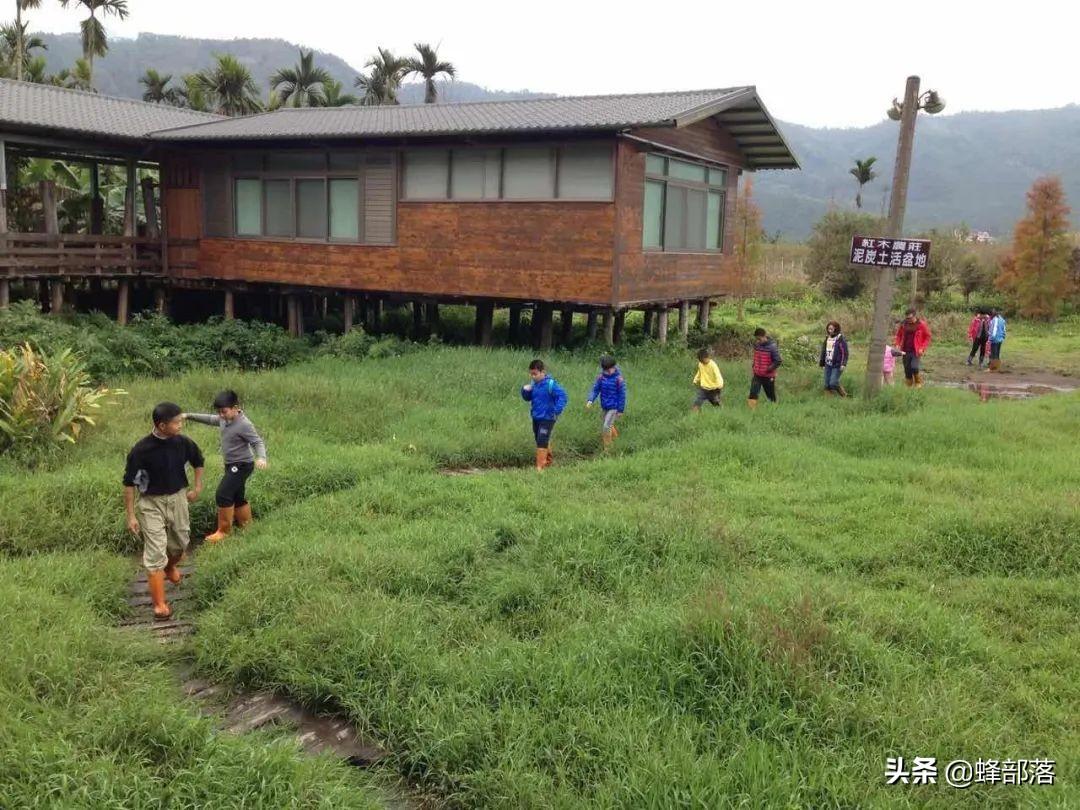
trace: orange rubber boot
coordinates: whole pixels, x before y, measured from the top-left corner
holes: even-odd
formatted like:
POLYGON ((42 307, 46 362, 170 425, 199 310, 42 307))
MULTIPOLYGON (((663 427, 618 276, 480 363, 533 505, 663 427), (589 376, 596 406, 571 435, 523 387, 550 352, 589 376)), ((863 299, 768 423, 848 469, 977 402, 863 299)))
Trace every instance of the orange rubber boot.
POLYGON ((231 532, 235 511, 234 507, 219 507, 218 512, 217 531, 207 536, 205 540, 210 543, 216 543, 225 539, 231 532))
POLYGON ((159 620, 165 620, 170 618, 172 614, 171 608, 167 603, 165 599, 165 574, 163 570, 154 570, 147 573, 148 590, 153 604, 154 619, 159 620))
POLYGON ((241 529, 247 526, 252 522, 253 518, 250 504, 248 503, 241 506, 235 507, 235 519, 237 524, 241 529))
POLYGON ((536 453, 536 458, 535 462, 537 471, 542 472, 548 464, 546 464, 547 456, 547 450, 543 448, 537 448, 536 453))

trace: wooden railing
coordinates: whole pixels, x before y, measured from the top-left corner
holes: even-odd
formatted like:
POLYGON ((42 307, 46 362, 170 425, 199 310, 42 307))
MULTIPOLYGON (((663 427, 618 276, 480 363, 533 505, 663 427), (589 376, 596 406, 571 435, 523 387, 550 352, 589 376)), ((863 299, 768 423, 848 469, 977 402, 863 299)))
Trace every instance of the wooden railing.
POLYGON ((0 233, 0 278, 42 278, 95 276, 122 277, 162 274, 161 240, 156 238, 104 235, 21 233, 0 233))

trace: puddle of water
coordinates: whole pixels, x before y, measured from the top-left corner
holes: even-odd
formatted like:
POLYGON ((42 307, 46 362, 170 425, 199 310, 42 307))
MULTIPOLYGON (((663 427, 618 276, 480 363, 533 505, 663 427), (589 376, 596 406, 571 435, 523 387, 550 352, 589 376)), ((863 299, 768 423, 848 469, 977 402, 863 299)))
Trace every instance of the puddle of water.
POLYGON ((1035 383, 981 382, 964 381, 960 382, 943 381, 934 384, 941 387, 964 389, 976 394, 983 402, 992 399, 1031 399, 1050 394, 1067 392, 1074 389, 1064 387, 1035 383))

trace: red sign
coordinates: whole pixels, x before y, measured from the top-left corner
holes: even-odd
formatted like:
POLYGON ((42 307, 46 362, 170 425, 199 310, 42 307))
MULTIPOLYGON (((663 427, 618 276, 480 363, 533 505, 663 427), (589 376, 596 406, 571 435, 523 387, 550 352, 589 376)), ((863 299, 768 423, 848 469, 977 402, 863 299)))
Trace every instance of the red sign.
POLYGON ((931 244, 930 240, 920 239, 895 239, 861 236, 852 237, 849 261, 852 265, 872 267, 890 267, 899 269, 912 268, 925 268, 929 260, 931 244))

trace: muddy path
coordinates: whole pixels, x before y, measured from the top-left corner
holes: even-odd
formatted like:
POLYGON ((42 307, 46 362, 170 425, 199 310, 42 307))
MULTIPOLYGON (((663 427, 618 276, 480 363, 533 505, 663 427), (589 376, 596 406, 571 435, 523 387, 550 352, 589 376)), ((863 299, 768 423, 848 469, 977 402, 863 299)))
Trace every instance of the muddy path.
POLYGON ((1080 378, 1037 367, 1012 362, 1006 354, 1000 371, 990 373, 985 366, 980 370, 977 364, 969 366, 966 362, 967 354, 963 348, 949 346, 939 349, 932 347, 924 363, 927 380, 932 385, 969 390, 983 398, 1027 399, 1048 394, 1065 393, 1080 389, 1080 378))

